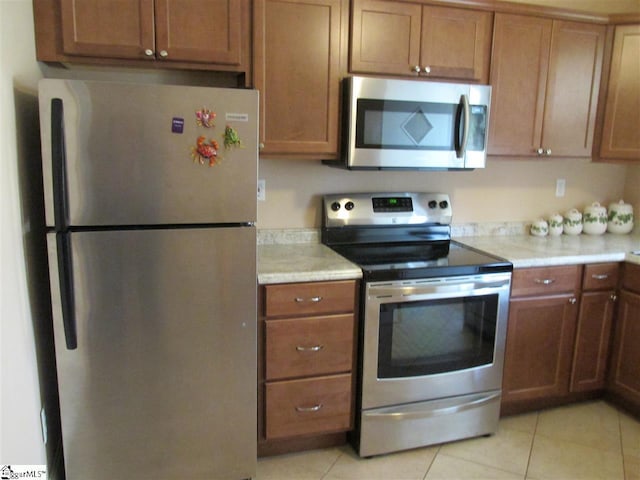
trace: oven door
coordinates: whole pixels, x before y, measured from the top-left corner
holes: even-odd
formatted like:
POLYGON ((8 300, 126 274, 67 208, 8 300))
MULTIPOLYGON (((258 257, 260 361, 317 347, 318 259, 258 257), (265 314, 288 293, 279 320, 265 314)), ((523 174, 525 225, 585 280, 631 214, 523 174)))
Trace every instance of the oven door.
POLYGON ((480 275, 406 281, 370 283, 366 285, 363 357, 362 409, 366 409, 501 389, 511 273, 497 273, 480 275))

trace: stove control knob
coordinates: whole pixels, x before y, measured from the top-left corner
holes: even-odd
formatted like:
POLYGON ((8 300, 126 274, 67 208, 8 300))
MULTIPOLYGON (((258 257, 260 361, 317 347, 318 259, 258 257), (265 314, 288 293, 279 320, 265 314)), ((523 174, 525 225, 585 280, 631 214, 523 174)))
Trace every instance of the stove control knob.
POLYGON ((441 209, 444 209, 448 208, 449 205, 447 201, 445 200, 441 201, 440 201, 439 205, 441 209))
POLYGON ((437 202, 434 200, 432 200, 428 202, 428 207, 431 209, 435 209, 437 206, 437 202))
POLYGON ((339 202, 333 202, 331 205, 331 210, 334 211, 338 211, 341 207, 341 206, 339 202))
POLYGON ((351 210, 353 209, 355 205, 354 204, 352 201, 348 201, 345 205, 346 210, 350 211, 351 210))

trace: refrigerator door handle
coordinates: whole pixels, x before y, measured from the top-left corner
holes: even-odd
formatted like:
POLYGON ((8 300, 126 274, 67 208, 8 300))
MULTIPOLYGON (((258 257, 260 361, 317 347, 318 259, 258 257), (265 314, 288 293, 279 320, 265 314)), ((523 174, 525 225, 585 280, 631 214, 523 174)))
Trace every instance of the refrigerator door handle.
POLYGON ((55 230, 58 232, 65 231, 68 226, 68 201, 66 171, 66 149, 64 133, 64 111, 62 98, 53 98, 51 101, 51 142, 54 210, 55 230))
POLYGON ((74 296, 71 249, 71 236, 67 233, 63 233, 57 232, 56 239, 58 270, 60 290, 62 316, 66 345, 68 350, 73 350, 77 348, 77 333, 74 303, 74 296))

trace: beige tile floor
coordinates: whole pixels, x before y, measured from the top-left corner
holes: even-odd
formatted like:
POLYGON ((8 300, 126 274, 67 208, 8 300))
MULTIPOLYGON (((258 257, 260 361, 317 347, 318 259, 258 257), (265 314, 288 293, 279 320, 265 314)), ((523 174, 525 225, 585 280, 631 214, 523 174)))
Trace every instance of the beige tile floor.
POLYGON ((640 480, 640 421, 632 417, 603 401, 593 401, 505 418, 500 421, 498 432, 492 436, 461 441, 366 459, 360 459, 349 446, 345 446, 258 459, 257 480, 402 480, 499 479, 542 480, 546 479, 573 480, 601 479, 606 480, 640 480))

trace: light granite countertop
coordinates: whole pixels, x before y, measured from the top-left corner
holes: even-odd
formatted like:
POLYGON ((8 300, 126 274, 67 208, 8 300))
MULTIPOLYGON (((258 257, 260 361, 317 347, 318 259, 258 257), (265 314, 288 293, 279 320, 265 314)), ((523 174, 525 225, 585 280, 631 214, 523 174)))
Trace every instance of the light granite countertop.
POLYGON ((541 237, 526 235, 484 236, 473 236, 453 238, 458 242, 508 260, 514 264, 514 268, 521 268, 543 266, 627 261, 640 264, 640 255, 633 255, 631 251, 640 251, 640 234, 636 233, 629 235, 606 234, 597 236, 583 235, 572 236, 568 235, 541 237))
MULTIPOLYGON (((640 251, 640 232, 627 235, 604 234, 600 236, 580 235, 576 236, 562 235, 555 237, 538 237, 522 234, 458 235, 454 229, 454 240, 469 246, 511 261, 516 268, 625 261, 640 264, 640 254, 631 254, 632 251, 640 251)), ((258 243, 258 283, 263 284, 355 279, 362 278, 362 273, 358 266, 347 260, 321 243, 317 231, 306 230, 265 231, 260 233, 258 243)))
POLYGON ((362 277, 362 272, 358 266, 350 262, 321 243, 291 243, 289 244, 258 244, 258 283, 263 284, 318 281, 356 279, 362 277))

